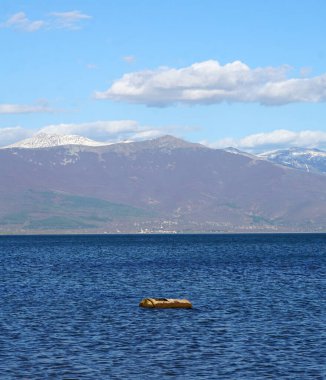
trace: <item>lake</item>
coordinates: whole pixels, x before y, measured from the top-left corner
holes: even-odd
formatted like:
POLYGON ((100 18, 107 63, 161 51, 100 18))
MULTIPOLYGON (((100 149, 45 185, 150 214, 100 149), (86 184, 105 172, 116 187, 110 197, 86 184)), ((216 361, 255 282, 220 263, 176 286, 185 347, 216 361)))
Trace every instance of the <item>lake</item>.
POLYGON ((165 378, 188 379, 326 379, 326 320, 325 305, 326 283, 326 234, 254 234, 250 235, 134 235, 70 236, 0 236, 0 379, 160 379, 165 378), (193 309, 141 309, 137 304, 146 297, 188 298, 193 304, 193 309))

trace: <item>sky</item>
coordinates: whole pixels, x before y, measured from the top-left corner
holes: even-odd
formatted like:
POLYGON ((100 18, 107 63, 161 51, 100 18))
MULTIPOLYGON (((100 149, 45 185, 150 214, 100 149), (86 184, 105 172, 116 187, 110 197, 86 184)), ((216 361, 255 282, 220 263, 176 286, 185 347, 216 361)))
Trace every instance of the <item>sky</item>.
POLYGON ((1 85, 0 90, 0 146, 5 146, 41 132, 61 134, 76 134, 100 141, 110 142, 146 139, 168 134, 217 148, 232 146, 245 151, 259 152, 296 146, 326 149, 326 2, 322 0, 117 0, 59 0, 53 1, 33 0, 0 0, 1 85))

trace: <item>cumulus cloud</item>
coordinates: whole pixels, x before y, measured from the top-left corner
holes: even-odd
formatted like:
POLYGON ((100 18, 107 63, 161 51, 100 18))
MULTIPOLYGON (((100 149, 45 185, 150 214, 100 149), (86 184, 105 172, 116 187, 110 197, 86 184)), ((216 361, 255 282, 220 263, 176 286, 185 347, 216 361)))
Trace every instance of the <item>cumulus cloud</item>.
POLYGON ((6 146, 11 144, 29 137, 33 134, 29 131, 19 126, 16 127, 14 127, 0 128, 0 147, 6 146))
POLYGON ((49 15, 53 17, 54 26, 58 28, 67 29, 80 29, 80 22, 83 20, 89 19, 92 17, 88 15, 79 11, 75 10, 76 11, 62 12, 53 12, 49 15))
POLYGON ((293 147, 315 148, 326 149, 326 132, 309 130, 299 131, 298 132, 281 129, 263 133, 252 134, 239 139, 227 138, 218 141, 212 144, 206 143, 206 144, 216 148, 221 148, 232 147, 252 152, 261 152, 269 150, 279 149, 293 147))
POLYGON ((27 32, 34 32, 40 29, 45 27, 46 23, 45 21, 41 20, 37 20, 33 21, 28 18, 24 12, 18 12, 10 17, 8 20, 1 24, 2 29, 3 28, 12 28, 20 30, 27 32))
POLYGON ((42 113, 53 112, 54 110, 49 107, 45 104, 35 105, 10 104, 0 104, 0 114, 11 114, 42 113))
POLYGON ((223 65, 213 59, 203 62, 195 63, 190 66, 178 69, 166 67, 162 67, 155 70, 148 70, 129 73, 116 80, 107 91, 97 91, 94 95, 96 99, 108 99, 116 101, 145 104, 149 106, 166 106, 178 104, 213 104, 225 102, 242 102, 246 103, 253 102, 265 105, 282 105, 297 102, 326 102, 326 74, 310 78, 289 78, 289 66, 251 68, 240 61, 236 61, 223 65))
POLYGON ((301 67, 300 69, 300 73, 301 77, 306 77, 310 75, 312 71, 312 68, 310 67, 301 67))
POLYGON ((112 142, 128 140, 136 140, 148 138, 153 138, 162 135, 166 133, 166 128, 164 131, 160 129, 141 125, 137 122, 133 120, 119 120, 117 121, 99 121, 84 123, 59 124, 49 125, 41 129, 39 132, 52 134, 67 135, 79 135, 99 141, 108 142, 112 142))

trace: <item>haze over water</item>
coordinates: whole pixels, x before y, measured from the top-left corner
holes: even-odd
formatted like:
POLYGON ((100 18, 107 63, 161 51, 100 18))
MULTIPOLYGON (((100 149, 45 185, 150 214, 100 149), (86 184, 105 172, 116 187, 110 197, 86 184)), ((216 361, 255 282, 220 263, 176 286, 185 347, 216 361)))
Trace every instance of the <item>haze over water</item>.
POLYGON ((193 379, 324 379, 326 375, 325 359, 326 355, 325 310, 324 296, 326 292, 326 234, 308 235, 190 235, 50 236, 0 236, 0 379, 62 379, 155 379, 170 378, 193 379), (138 302, 145 297, 189 298, 195 307, 191 310, 149 310, 138 308, 138 302))

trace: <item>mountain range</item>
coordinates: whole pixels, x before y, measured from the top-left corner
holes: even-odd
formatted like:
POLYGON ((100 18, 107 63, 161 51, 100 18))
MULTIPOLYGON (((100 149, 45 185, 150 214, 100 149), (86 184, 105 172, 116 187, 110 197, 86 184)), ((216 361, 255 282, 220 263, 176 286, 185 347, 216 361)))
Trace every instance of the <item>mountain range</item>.
POLYGON ((41 134, 0 150, 0 233, 55 233, 184 232, 326 231, 326 180, 325 169, 326 153, 318 150, 290 149, 277 152, 271 152, 257 156, 233 149, 213 149, 169 136, 165 136, 152 140, 105 145, 79 136, 52 136, 41 134))

